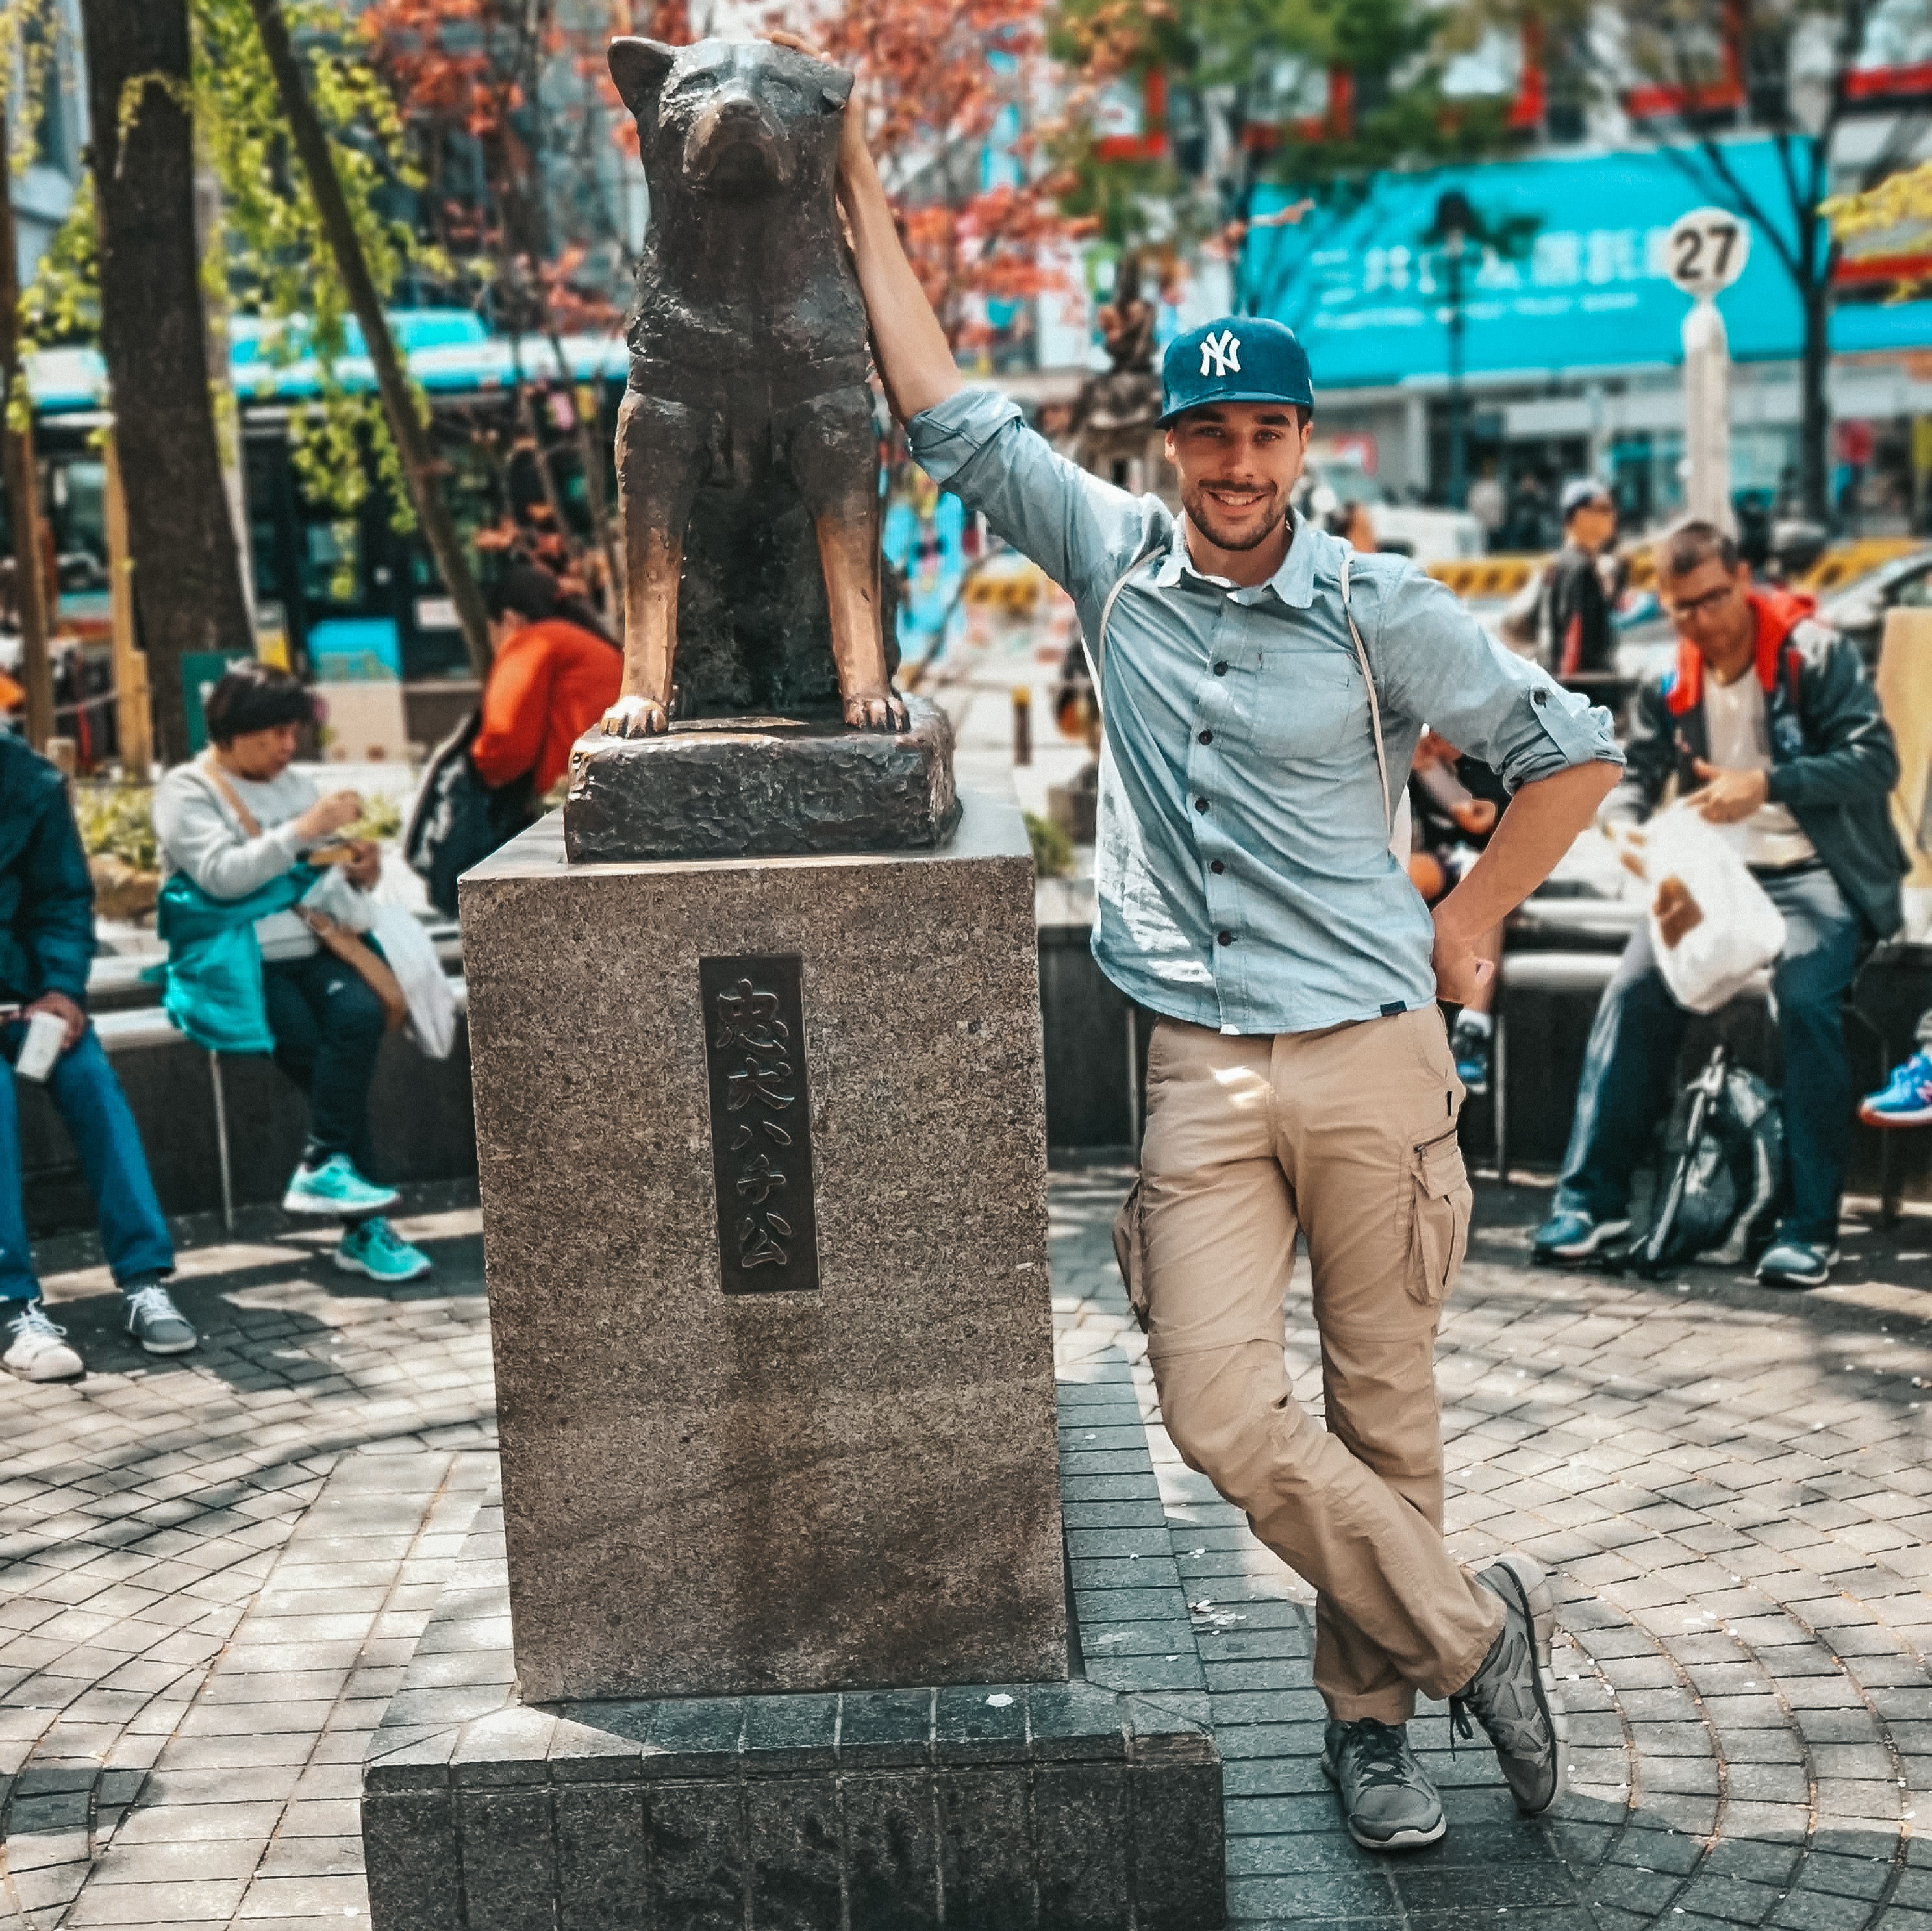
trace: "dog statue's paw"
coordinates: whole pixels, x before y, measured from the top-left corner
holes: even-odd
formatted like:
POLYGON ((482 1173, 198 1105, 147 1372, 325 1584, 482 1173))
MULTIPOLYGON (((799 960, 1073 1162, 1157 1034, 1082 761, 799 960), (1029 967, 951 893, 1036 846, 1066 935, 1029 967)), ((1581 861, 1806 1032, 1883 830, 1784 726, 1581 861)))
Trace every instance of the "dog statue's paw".
POLYGON ((628 738, 634 738, 667 733, 669 723, 666 706, 654 699, 636 696, 622 697, 604 712, 601 725, 605 735, 628 738))
POLYGON ((888 692, 884 695, 850 697, 844 700, 844 719, 848 726, 864 730, 902 730, 907 727, 908 717, 904 702, 896 692, 888 692))

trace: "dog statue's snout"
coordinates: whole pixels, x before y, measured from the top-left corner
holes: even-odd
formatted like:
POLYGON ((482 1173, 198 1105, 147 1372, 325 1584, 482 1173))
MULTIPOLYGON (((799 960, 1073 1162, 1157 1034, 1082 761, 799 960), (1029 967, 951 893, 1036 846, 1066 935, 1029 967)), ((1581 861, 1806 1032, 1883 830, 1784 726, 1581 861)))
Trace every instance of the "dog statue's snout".
POLYGON ((742 82, 734 81, 708 101, 692 124, 685 145, 682 169, 688 180, 741 189, 781 188, 790 184, 793 161, 782 131, 766 108, 742 82))

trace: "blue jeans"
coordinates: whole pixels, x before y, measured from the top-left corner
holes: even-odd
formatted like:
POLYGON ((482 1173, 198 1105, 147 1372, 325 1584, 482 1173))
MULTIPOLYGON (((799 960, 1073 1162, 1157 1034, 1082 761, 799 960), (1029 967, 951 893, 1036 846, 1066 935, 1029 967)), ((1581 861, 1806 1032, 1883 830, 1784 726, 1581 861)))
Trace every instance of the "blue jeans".
MULTIPOLYGON (((171 1240, 154 1192, 136 1122, 104 1050, 91 1024, 77 1045, 60 1055, 46 1084, 80 1157, 87 1183, 98 1209, 102 1244, 117 1285, 137 1276, 170 1273, 176 1262, 171 1240)), ((24 1210, 21 1147, 14 1062, 24 1039, 26 1027, 16 1021, 0 1026, 0 1301, 36 1300, 40 1291, 32 1266, 24 1210)))
MULTIPOLYGON (((1780 1237, 1829 1246, 1834 1243, 1852 1125, 1853 1087, 1844 1035, 1844 1009, 1864 948, 1865 933, 1826 868, 1819 863, 1784 874, 1760 873, 1760 880, 1786 921, 1786 946, 1772 967, 1772 981, 1783 1051, 1787 1207, 1780 1237)), ((1672 999, 1655 966, 1646 925, 1634 934, 1606 990, 1590 1033, 1574 1122, 1556 1202, 1557 1210, 1581 1212, 1600 1222, 1624 1217, 1634 1170, 1650 1152, 1653 1131, 1672 1101, 1678 1058, 1690 1015, 1672 999)))
POLYGON ((267 1018, 275 1040, 274 1063, 305 1093, 311 1118, 303 1159, 313 1165, 335 1153, 345 1153, 366 1177, 370 1172, 369 1093, 388 1021, 382 1002, 356 969, 324 950, 301 959, 269 962, 263 968, 267 1018))

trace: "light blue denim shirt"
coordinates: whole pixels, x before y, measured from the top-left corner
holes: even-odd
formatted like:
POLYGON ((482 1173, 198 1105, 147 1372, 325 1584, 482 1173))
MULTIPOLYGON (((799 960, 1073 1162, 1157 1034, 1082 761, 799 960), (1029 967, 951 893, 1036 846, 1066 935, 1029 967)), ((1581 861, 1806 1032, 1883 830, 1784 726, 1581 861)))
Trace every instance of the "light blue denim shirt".
MULTIPOLYGON (((1131 997, 1160 1014, 1239 1035, 1301 1032, 1389 1014, 1434 997, 1429 910, 1390 852, 1366 691, 1340 598, 1344 544, 1299 520, 1282 566, 1266 584, 1237 589, 1191 568, 1179 523, 1155 496, 1135 497, 1078 469, 1024 424, 1015 404, 994 391, 968 389, 914 418, 908 433, 916 460, 1072 595, 1090 650, 1108 591, 1143 556, 1115 604, 1106 640, 1094 954, 1106 976, 1131 997)), ((1510 789, 1572 765, 1622 760, 1609 716, 1492 641, 1450 592, 1401 556, 1357 555, 1351 559, 1351 604, 1376 679, 1391 786, 1398 798, 1424 723, 1496 769, 1510 789)))

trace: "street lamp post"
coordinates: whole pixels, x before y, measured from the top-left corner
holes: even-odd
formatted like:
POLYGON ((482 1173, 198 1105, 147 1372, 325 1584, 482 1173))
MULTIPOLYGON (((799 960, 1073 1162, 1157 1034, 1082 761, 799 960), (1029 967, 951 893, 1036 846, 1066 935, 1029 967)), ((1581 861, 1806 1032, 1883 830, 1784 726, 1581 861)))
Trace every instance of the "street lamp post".
POLYGON ((1466 247, 1474 220, 1468 200, 1458 190, 1450 190, 1440 196, 1436 212, 1435 232, 1443 244, 1448 295, 1450 468, 1449 493, 1451 507, 1462 509, 1467 500, 1467 451, 1463 276, 1466 247))

